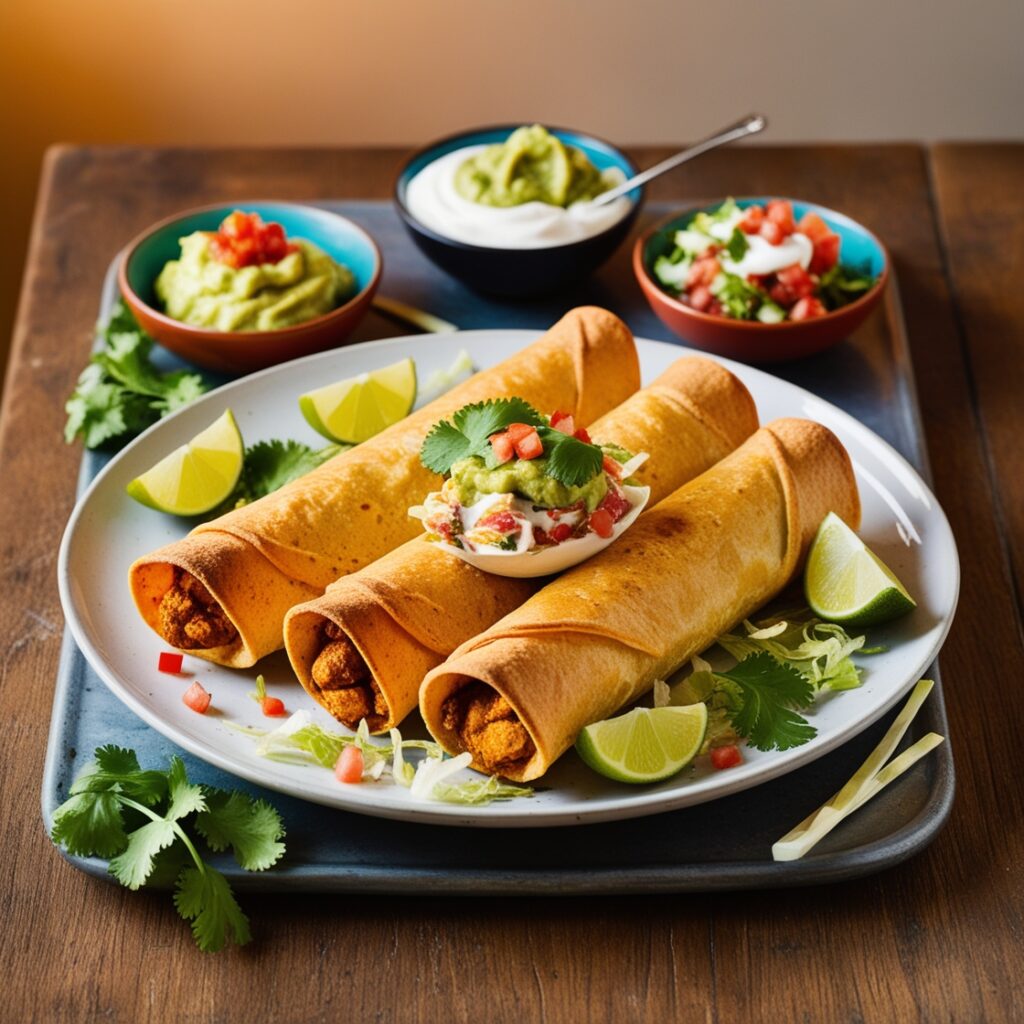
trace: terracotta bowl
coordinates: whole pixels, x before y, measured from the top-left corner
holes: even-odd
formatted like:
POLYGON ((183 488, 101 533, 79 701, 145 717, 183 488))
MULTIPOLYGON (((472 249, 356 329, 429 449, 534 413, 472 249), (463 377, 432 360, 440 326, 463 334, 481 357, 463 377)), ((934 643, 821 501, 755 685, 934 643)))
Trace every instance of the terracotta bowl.
POLYGON ((146 230, 128 245, 117 268, 120 292, 143 330, 167 348, 187 360, 205 368, 231 374, 244 373, 343 344, 368 311, 383 269, 380 253, 372 238, 352 221, 316 207, 276 201, 242 201, 228 205, 220 204, 194 209, 169 217, 146 230), (307 239, 352 270, 359 290, 352 298, 334 310, 298 325, 263 331, 225 331, 196 327, 174 320, 160 310, 153 283, 166 262, 180 254, 179 239, 197 230, 215 231, 223 218, 236 209, 257 213, 266 221, 280 222, 288 236, 307 239))

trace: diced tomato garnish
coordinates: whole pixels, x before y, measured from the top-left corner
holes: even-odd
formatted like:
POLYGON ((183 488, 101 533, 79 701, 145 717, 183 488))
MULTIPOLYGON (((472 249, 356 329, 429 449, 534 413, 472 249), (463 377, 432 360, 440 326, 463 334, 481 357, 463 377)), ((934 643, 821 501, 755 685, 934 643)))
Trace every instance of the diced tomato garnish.
POLYGON ((507 432, 502 432, 491 437, 490 441, 495 457, 500 464, 510 461, 515 454, 514 445, 507 432))
POLYGON ((602 465, 604 472, 616 480, 621 479, 621 465, 607 454, 603 456, 602 465))
POLYGON ((719 316, 723 315, 723 307, 720 301, 716 298, 714 298, 706 311, 710 315, 715 316, 719 316))
POLYGON ((797 227, 798 231, 808 237, 811 241, 815 243, 826 235, 832 233, 825 221, 816 213, 809 211, 799 221, 797 227))
POLYGON ((165 673, 172 674, 176 674, 180 673, 183 662, 183 657, 181 653, 161 652, 158 659, 158 670, 165 673))
POLYGON ((737 225, 741 231, 747 234, 757 234, 765 218, 765 211, 763 207, 755 204, 749 207, 744 211, 743 216, 737 225))
POLYGON ((785 237, 797 230, 791 203, 786 200, 775 199, 768 202, 766 210, 766 217, 767 221, 774 223, 780 228, 785 237))
POLYGON ((543 445, 535 428, 531 428, 530 432, 520 439, 514 442, 515 451, 519 458, 523 460, 529 460, 537 457, 543 454, 543 445))
POLYGON ((570 525, 563 523, 559 523, 548 534, 552 541, 556 543, 561 543, 572 537, 573 529, 570 525))
POLYGON ((259 214, 234 211, 223 220, 217 232, 208 234, 211 255, 218 261, 236 269, 251 265, 277 262, 297 249, 296 245, 287 242, 284 230, 280 224, 274 223, 265 224, 259 214))
POLYGON ((336 779, 340 782, 348 784, 359 783, 362 779, 364 767, 363 752, 355 745, 343 748, 335 764, 334 771, 336 779))
POLYGON ((797 298, 803 298, 813 294, 816 284, 811 275, 798 264, 794 264, 777 272, 778 282, 797 298))
POLYGON ((614 488, 610 488, 598 508, 607 512, 611 517, 613 523, 618 522, 633 507, 622 493, 614 488))
POLYGON ((778 224, 771 220, 765 220, 759 230, 759 235, 772 245, 779 245, 784 237, 784 233, 782 229, 778 224))
POLYGON ((285 706, 283 701, 275 697, 265 696, 261 702, 262 711, 265 716, 272 717, 279 717, 286 714, 285 706))
POLYGON ((592 444, 591 438, 587 430, 581 427, 576 430, 573 435, 575 438, 587 444, 592 444))
POLYGON ((605 509, 600 507, 590 515, 589 525, 591 529, 601 537, 606 539, 612 537, 614 532, 613 527, 614 525, 611 514, 605 509))
POLYGON ((785 285, 778 281, 768 288, 770 298, 778 305, 786 309, 790 307, 796 302, 797 298, 785 285))
POLYGON ((822 274, 834 267, 838 261, 841 240, 838 234, 830 232, 814 242, 814 248, 809 268, 812 273, 822 274))
POLYGON ((702 284, 689 291, 688 296, 689 304, 696 310, 702 312, 706 311, 712 303, 714 297, 708 288, 702 284))
POLYGON ((710 752, 711 763, 715 769, 721 770, 736 766, 743 763, 743 758, 738 746, 731 744, 712 748, 710 752))
POLYGON ((713 282, 720 272, 721 268, 718 259, 713 256, 701 258, 695 261, 688 272, 687 281, 688 288, 693 288, 701 285, 708 286, 713 282))
POLYGON ((520 423, 513 423, 507 429, 507 433, 513 444, 535 431, 535 429, 532 425, 520 423))
POLYGON ((820 300, 812 296, 808 296, 800 299, 793 307, 789 314, 789 319, 795 321, 805 320, 826 315, 827 310, 820 300))
POLYGON ((575 431, 574 418, 572 414, 560 411, 557 411, 552 414, 550 424, 552 428, 568 435, 573 435, 575 431))
POLYGON ((196 680, 185 692, 182 698, 184 703, 191 709, 196 712, 201 714, 205 713, 211 702, 211 694, 196 680))
POLYGON ((502 533, 509 534, 516 532, 520 529, 520 522, 510 511, 500 511, 483 516, 478 522, 478 526, 492 529, 502 533))

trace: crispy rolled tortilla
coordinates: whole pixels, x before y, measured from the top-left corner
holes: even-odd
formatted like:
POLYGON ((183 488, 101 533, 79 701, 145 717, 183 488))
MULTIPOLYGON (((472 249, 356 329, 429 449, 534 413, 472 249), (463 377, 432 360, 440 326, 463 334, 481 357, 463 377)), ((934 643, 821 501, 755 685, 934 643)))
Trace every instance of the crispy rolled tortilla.
POLYGON ((538 778, 574 741, 582 727, 615 714, 780 591, 798 570, 821 519, 832 510, 854 528, 860 523, 859 498, 849 457, 837 438, 825 427, 807 420, 783 419, 764 427, 727 458, 641 516, 624 537, 597 556, 555 580, 483 634, 462 645, 449 660, 428 674, 420 691, 420 710, 431 733, 451 753, 471 750, 474 767, 522 782, 538 778))
MULTIPOLYGON (((352 728, 364 717, 373 731, 384 731, 401 721, 416 705, 420 683, 427 672, 438 665, 463 642, 480 633, 523 602, 543 585, 543 580, 505 578, 483 572, 421 538, 408 542, 370 565, 332 584, 323 596, 293 608, 285 619, 285 643, 293 668, 306 690, 341 722, 352 728)), ((589 428, 594 440, 618 443, 633 452, 646 451, 652 456, 636 475, 640 482, 650 487, 652 505, 729 454, 758 428, 755 405, 743 384, 732 373, 708 359, 684 356, 660 377, 589 428)))
POLYGON ((419 462, 419 449, 428 428, 466 404, 493 397, 516 394, 543 410, 559 408, 571 411, 579 422, 588 422, 620 403, 639 387, 639 365, 630 330, 612 313, 590 306, 570 311, 538 341, 491 369, 485 370, 387 430, 270 495, 196 528, 189 536, 135 561, 128 573, 132 595, 144 620, 170 644, 229 667, 246 667, 282 645, 282 624, 289 607, 321 594, 329 583, 362 567, 415 536, 422 527, 408 515, 408 508, 442 482, 419 462))

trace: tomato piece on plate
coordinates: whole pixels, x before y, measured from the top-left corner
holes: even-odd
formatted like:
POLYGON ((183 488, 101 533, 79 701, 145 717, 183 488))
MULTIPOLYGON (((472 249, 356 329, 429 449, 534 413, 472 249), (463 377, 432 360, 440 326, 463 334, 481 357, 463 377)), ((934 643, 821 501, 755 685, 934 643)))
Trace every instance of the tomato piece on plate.
POLYGON ((834 267, 838 262, 841 239, 838 234, 830 232, 814 242, 814 248, 809 268, 813 273, 822 274, 834 267))
POLYGON ((573 435, 575 431, 574 418, 572 414, 561 411, 555 411, 551 417, 550 424, 552 428, 568 435, 573 435))
POLYGON ((710 752, 711 763, 716 770, 721 770, 736 766, 743 763, 742 755, 737 745, 731 744, 712 748, 710 752))
POLYGON ((778 282, 782 285, 794 296, 798 299, 814 294, 816 284, 814 278, 798 264, 793 265, 777 272, 778 282))
POLYGON ((590 528, 601 537, 605 539, 612 537, 614 532, 614 525, 611 514, 604 508, 599 507, 591 514, 589 522, 590 528))
POLYGON ((514 441, 515 452, 521 460, 530 460, 538 457, 543 454, 543 446, 538 433, 535 429, 531 427, 530 432, 518 440, 514 441))
POLYGON ((813 242, 817 242, 821 238, 831 233, 831 230, 823 219, 816 212, 808 211, 799 221, 796 230, 803 234, 813 242))
POLYGON ((158 671, 170 674, 177 674, 181 672, 183 661, 183 655, 179 653, 161 652, 158 659, 158 671))
POLYGON ((773 221, 769 220, 765 220, 759 231, 760 236, 764 238, 769 244, 776 245, 780 244, 785 236, 780 226, 773 221))
POLYGON ((573 435, 575 438, 587 444, 592 444, 591 438, 587 430, 581 427, 576 430, 573 435))
POLYGON ((362 751, 355 745, 343 748, 335 764, 334 771, 336 779, 340 782, 348 784, 359 783, 362 779, 364 767, 364 759, 362 751))
POLYGON ((500 464, 510 461, 515 454, 514 445, 507 432, 502 432, 491 436, 490 441, 495 457, 500 464))
POLYGON ((196 680, 185 692, 182 698, 184 703, 192 710, 201 714, 205 713, 211 702, 211 694, 196 680))
POLYGON ((747 208, 744 213, 737 226, 741 231, 747 234, 754 234, 758 233, 765 219, 765 209, 761 206, 756 204, 747 208))
POLYGON ((712 303, 714 297, 708 288, 703 285, 699 285, 690 290, 688 294, 689 303, 691 307, 700 312, 706 311, 712 303))
POLYGON ((281 699, 269 696, 265 696, 261 702, 261 706, 263 714, 268 717, 279 717, 286 714, 285 704, 281 699))
POLYGON ((789 319, 796 321, 805 320, 823 316, 827 314, 827 310, 820 300, 812 296, 808 296, 800 299, 793 307, 789 315, 789 319))
POLYGON ((772 200, 767 204, 766 213, 767 221, 774 223, 780 228, 785 237, 797 230, 791 203, 787 200, 772 200))

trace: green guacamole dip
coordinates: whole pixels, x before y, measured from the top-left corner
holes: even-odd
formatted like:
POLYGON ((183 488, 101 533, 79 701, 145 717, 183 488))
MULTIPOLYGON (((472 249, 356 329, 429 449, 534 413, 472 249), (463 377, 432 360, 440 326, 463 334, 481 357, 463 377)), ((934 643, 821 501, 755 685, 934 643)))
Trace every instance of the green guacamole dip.
POLYGON ((612 186, 581 151, 565 144, 540 125, 517 128, 504 143, 490 145, 464 162, 456 171, 454 183, 456 191, 465 199, 488 206, 508 207, 534 201, 565 207, 577 201, 593 199, 612 186))
POLYGON ((608 486, 605 472, 600 472, 583 486, 570 486, 545 475, 546 459, 541 457, 530 460, 515 460, 489 470, 482 458, 474 456, 454 463, 451 470, 451 478, 446 487, 453 488, 462 506, 472 505, 488 494, 516 493, 545 508, 565 508, 583 499, 588 511, 595 510, 607 493, 608 486))
POLYGON ((156 281, 155 290, 168 316, 190 325, 226 331, 270 330, 299 324, 331 311, 355 293, 356 283, 352 272, 309 241, 290 239, 299 248, 275 263, 264 263, 235 269, 212 257, 207 232, 197 231, 181 239, 181 257, 166 263, 156 281))

